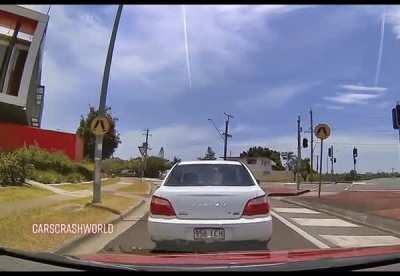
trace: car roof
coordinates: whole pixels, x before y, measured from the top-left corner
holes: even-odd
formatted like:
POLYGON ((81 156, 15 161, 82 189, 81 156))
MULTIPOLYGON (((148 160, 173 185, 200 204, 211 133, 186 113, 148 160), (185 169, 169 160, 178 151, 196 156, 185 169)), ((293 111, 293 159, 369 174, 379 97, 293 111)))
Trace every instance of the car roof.
POLYGON ((184 161, 179 163, 178 165, 182 165, 205 164, 220 164, 237 165, 242 165, 242 163, 238 161, 234 161, 218 160, 197 160, 195 161, 184 161))

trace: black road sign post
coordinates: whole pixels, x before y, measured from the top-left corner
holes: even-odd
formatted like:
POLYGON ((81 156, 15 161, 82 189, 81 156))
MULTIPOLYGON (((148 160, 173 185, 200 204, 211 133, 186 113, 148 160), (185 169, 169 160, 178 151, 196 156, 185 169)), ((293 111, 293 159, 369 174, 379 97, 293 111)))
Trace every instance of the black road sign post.
POLYGON ((318 193, 318 197, 320 197, 322 182, 322 168, 323 152, 323 139, 320 139, 320 145, 321 143, 320 152, 320 158, 319 175, 319 184, 318 193))

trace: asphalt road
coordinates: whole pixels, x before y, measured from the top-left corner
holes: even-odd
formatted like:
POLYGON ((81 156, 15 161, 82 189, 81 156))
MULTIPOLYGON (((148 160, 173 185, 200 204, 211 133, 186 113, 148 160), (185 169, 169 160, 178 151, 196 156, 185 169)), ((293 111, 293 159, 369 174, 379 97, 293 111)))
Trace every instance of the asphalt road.
MULTIPOLYGON (((147 215, 119 236, 110 242, 103 248, 102 252, 113 253, 141 253, 139 254, 158 252, 155 248, 155 244, 150 240, 150 237, 147 231, 147 215)), ((268 247, 269 250, 308 249, 316 248, 317 247, 308 241, 279 221, 273 218, 273 235, 268 247)), ((257 244, 243 243, 239 243, 241 244, 225 245, 221 247, 209 246, 201 250, 204 252, 218 252, 222 251, 247 250, 251 251, 256 250, 267 249, 257 244)), ((167 248, 174 252, 191 252, 188 248, 175 247, 173 248, 167 248)))

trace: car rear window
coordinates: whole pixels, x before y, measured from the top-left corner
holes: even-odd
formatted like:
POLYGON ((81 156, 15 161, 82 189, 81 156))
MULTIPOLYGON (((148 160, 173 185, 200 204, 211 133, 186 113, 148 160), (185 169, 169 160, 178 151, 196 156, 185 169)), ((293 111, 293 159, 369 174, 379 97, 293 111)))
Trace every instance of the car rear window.
POLYGON ((249 173, 242 165, 220 164, 187 164, 183 165, 179 165, 174 168, 164 185, 167 186, 253 186, 255 185, 249 173))

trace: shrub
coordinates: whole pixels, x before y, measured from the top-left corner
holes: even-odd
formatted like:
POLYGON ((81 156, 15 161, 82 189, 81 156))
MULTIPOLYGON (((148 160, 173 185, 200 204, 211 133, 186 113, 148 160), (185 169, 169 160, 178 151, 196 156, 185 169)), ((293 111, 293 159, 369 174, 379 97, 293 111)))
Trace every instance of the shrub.
POLYGON ((26 175, 28 169, 22 159, 16 154, 12 152, 6 153, 0 153, 0 185, 4 186, 7 185, 20 185, 24 183, 26 175))
POLYGON ((53 170, 62 174, 72 173, 74 169, 74 164, 66 155, 61 152, 57 152, 51 153, 45 150, 36 147, 30 146, 32 147, 18 149, 14 152, 23 160, 24 163, 33 165, 35 169, 44 170, 53 170))

